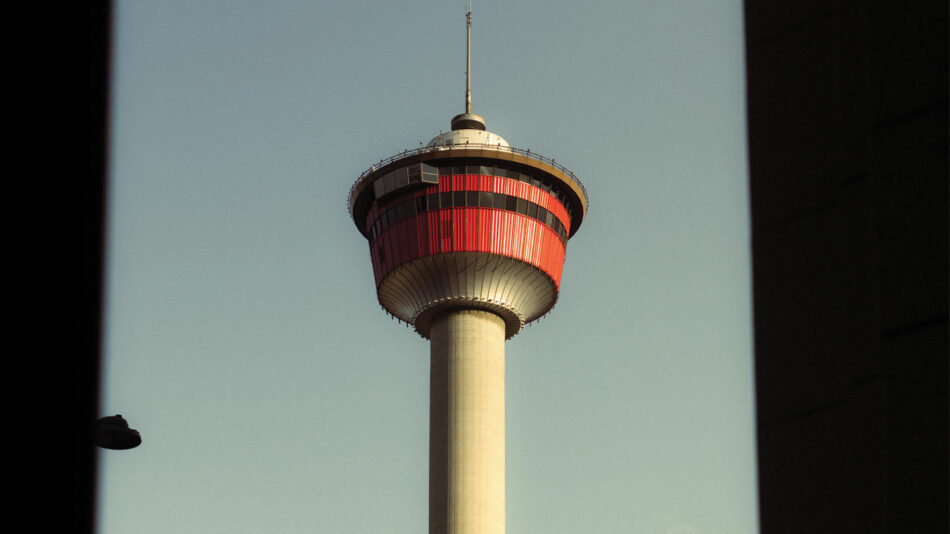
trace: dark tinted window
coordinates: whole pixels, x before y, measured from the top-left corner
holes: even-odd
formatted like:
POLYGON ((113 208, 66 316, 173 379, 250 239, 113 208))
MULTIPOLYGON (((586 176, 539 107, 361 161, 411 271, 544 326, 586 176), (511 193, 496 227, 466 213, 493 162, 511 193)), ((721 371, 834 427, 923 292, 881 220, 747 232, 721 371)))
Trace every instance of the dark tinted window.
POLYGON ((391 173, 389 173, 383 177, 382 194, 387 194, 392 191, 393 191, 394 187, 394 175, 391 173))
POLYGON ((408 173, 406 168, 399 169, 394 172, 394 184, 396 189, 403 187, 408 185, 408 173))
POLYGON ((502 194, 497 194, 497 193, 493 195, 492 208, 504 209, 505 207, 507 196, 502 194))
POLYGON ((528 203, 525 199, 518 198, 517 201, 517 205, 516 210, 518 213, 526 215, 527 213, 527 207, 528 203))
POLYGON ((493 194, 492 192, 480 191, 479 194, 479 200, 478 205, 481 207, 492 207, 493 194))
POLYGON ((478 201, 479 191, 466 191, 466 201, 465 206, 478 206, 478 201))

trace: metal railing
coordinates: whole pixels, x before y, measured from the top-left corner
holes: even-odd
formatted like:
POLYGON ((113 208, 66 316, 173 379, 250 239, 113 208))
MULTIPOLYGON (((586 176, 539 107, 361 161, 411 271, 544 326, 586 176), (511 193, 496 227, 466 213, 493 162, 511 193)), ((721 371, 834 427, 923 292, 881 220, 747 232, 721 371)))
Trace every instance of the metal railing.
POLYGON ((407 149, 388 158, 381 160, 362 173, 350 189, 347 199, 347 204, 349 208, 353 193, 363 184, 367 177, 378 169, 396 161, 422 154, 438 152, 476 149, 515 153, 548 164, 569 175, 573 181, 577 184, 585 196, 585 200, 589 201, 587 190, 583 184, 574 173, 555 160, 533 152, 528 149, 522 149, 506 146, 475 143, 466 143, 464 144, 444 145, 421 147, 417 149, 407 149))

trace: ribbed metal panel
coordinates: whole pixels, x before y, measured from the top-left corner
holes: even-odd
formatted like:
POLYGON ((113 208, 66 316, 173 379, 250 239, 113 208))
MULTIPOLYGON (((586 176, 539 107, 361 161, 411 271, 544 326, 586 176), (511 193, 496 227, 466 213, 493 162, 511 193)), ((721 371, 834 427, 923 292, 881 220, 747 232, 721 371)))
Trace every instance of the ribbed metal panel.
POLYGON ((418 258, 401 265, 387 274, 378 287, 379 302, 388 311, 398 318, 414 325, 419 334, 428 338, 432 319, 442 311, 455 308, 482 309, 496 313, 506 322, 506 338, 510 338, 519 332, 523 325, 547 313, 557 301, 557 287, 554 281, 538 267, 517 259, 491 253, 474 251, 438 254, 418 258))
POLYGON ((523 261, 543 270, 559 288, 565 253, 564 244, 551 228, 532 218, 508 211, 486 208, 453 208, 424 213, 399 221, 382 233, 371 245, 371 255, 377 285, 393 269, 407 262, 423 256, 455 252, 483 252, 504 255, 523 261))

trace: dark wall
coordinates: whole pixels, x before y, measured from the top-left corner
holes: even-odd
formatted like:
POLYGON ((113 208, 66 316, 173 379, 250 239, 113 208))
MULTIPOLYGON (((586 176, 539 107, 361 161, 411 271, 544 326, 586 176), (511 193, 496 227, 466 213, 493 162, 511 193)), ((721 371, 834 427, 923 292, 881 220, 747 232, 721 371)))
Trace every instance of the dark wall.
POLYGON ((764 534, 818 532, 852 533, 947 532, 948 340, 948 59, 947 2, 843 0, 745 1, 747 45, 748 106, 753 242, 756 370, 761 528, 764 534))
POLYGON ((7 380, 13 394, 8 407, 8 461, 15 478, 8 483, 15 499, 27 499, 32 508, 13 506, 18 530, 81 533, 94 531, 95 514, 96 452, 93 440, 94 423, 98 416, 102 282, 103 211, 105 186, 111 2, 94 0, 70 3, 13 2, 7 12, 9 36, 7 89, 14 92, 6 104, 13 139, 7 141, 8 168, 5 177, 9 237, 15 250, 4 258, 7 267, 13 266, 15 274, 8 274, 10 299, 5 302, 14 319, 8 317, 7 380), (42 513, 31 511, 38 505, 42 513))

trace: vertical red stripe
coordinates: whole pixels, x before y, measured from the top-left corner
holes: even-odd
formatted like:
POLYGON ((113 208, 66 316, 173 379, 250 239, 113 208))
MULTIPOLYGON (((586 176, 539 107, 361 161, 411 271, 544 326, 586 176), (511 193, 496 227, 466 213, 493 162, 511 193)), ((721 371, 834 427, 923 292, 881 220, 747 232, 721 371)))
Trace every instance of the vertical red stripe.
MULTIPOLYGON (((559 288, 566 248, 554 230, 541 222, 520 214, 490 207, 460 207, 422 213, 402 220, 388 228, 370 244, 371 259, 377 284, 396 267, 419 257, 453 251, 477 251, 513 257, 536 266, 546 272, 559 288)), ((367 230, 388 209, 406 200, 437 192, 452 191, 487 191, 519 197, 544 207, 562 222, 569 232, 570 224, 565 207, 551 195, 541 189, 510 178, 462 174, 442 178, 438 186, 433 186, 391 199, 384 204, 374 204, 367 212, 367 230)))

